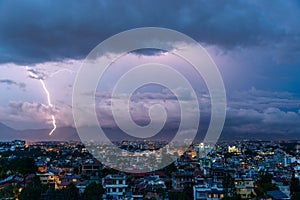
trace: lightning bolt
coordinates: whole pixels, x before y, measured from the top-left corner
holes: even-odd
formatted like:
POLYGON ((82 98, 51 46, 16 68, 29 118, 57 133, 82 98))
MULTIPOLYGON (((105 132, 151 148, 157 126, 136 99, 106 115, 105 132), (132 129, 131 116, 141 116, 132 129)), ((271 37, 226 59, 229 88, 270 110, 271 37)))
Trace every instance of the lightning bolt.
MULTIPOLYGON (((46 86, 45 82, 44 82, 43 78, 40 77, 32 71, 27 67, 26 66, 27 73, 28 71, 29 76, 35 79, 39 80, 46 95, 47 99, 48 106, 51 108, 53 108, 53 103, 52 105, 50 93, 46 86)), ((53 128, 52 129, 49 133, 50 137, 53 134, 56 129, 57 128, 55 115, 51 114, 52 124, 53 128)))
POLYGON ((58 70, 51 74, 50 75, 49 77, 52 77, 62 72, 67 72, 72 74, 73 73, 75 72, 69 69, 61 69, 59 70, 58 70))
MULTIPOLYGON (((53 108, 53 104, 51 103, 51 99, 50 94, 45 84, 44 80, 40 79, 39 80, 46 94, 47 98, 48 106, 51 108, 53 108)), ((54 131, 55 131, 57 127, 56 124, 56 120, 54 115, 52 113, 51 115, 53 128, 49 133, 49 135, 52 135, 54 131)))

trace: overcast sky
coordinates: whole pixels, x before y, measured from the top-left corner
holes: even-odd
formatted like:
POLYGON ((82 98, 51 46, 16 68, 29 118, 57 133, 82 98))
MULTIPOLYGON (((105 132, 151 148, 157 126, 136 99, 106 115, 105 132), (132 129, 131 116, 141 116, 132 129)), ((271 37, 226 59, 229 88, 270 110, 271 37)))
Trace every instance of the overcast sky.
MULTIPOLYGON (((58 126, 73 126, 71 103, 72 90, 76 74, 83 60, 94 47, 107 38, 125 30, 142 27, 163 27, 179 31, 191 37, 204 46, 219 68, 226 88, 228 105, 226 121, 224 130, 243 134, 260 133, 300 133, 300 2, 296 1, 192 1, 188 3, 181 1, 77 1, 41 1, 37 0, 13 1, 0 1, 0 121, 17 129, 51 127, 51 114, 55 115, 58 126), (38 79, 30 76, 30 71, 44 81, 51 95, 53 108, 49 108, 44 90, 38 79)), ((193 77, 193 71, 187 63, 170 54, 132 53, 125 56, 112 65, 106 79, 99 87, 97 102, 100 121, 106 126, 115 126, 107 106, 108 90, 114 82, 128 66, 154 61, 171 65, 180 70, 193 82, 199 77, 193 77)), ((153 89, 136 95, 141 101, 133 102, 133 118, 142 124, 148 120, 146 109, 155 102, 164 102, 173 117, 178 113, 178 107, 172 95, 153 89)), ((202 104, 204 117, 210 115, 205 112, 209 101, 205 88, 195 82, 193 86, 202 104)))

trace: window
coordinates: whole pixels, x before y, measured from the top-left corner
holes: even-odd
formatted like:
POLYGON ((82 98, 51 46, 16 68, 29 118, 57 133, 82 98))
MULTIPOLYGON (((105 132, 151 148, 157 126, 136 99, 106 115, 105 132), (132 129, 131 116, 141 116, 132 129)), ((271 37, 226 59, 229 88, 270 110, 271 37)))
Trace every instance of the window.
POLYGON ((197 194, 197 198, 201 198, 205 197, 205 194, 202 192, 198 192, 197 194))

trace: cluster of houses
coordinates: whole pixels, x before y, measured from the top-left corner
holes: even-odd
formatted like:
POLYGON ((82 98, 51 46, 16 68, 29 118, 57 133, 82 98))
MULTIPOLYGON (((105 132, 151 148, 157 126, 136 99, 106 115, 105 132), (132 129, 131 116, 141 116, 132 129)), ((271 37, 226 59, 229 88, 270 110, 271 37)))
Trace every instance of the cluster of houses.
POLYGON ((85 189, 90 183, 94 181, 101 184, 104 189, 103 199, 172 199, 173 196, 190 195, 190 198, 196 200, 220 200, 226 197, 238 196, 242 199, 257 199, 266 200, 289 199, 291 198, 290 188, 292 176, 299 179, 300 175, 300 162, 298 149, 298 145, 293 146, 288 152, 286 147, 280 143, 270 142, 253 142, 249 141, 230 143, 221 143, 214 146, 202 143, 193 145, 190 149, 182 153, 174 163, 172 168, 165 168, 155 171, 147 173, 126 173, 106 168, 103 164, 93 157, 82 144, 76 142, 72 143, 61 142, 45 142, 30 144, 26 144, 22 141, 14 141, 10 145, 6 143, 0 146, 0 150, 5 149, 10 152, 9 157, 13 156, 15 151, 31 152, 35 159, 37 170, 35 174, 24 175, 18 174, 13 174, 0 181, 0 189, 4 188, 8 185, 13 184, 21 184, 25 185, 34 176, 38 176, 42 184, 48 184, 52 185, 58 190, 67 187, 71 182, 77 187, 80 193, 83 193, 85 189), (271 191, 267 191, 267 194, 260 196, 256 194, 257 182, 260 172, 267 172, 272 175, 272 182, 278 189, 271 191))

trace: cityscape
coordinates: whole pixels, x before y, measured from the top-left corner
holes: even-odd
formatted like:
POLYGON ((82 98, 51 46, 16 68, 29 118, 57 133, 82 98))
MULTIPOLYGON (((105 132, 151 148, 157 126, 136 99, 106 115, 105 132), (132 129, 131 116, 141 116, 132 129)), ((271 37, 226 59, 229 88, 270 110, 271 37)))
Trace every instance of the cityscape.
POLYGON ((51 0, 1 0, 0 5, 0 200, 300 200, 300 0, 294 0, 197 0, 183 1, 177 0, 152 1, 117 0, 92 0, 88 1, 70 0, 59 1, 51 0))
MULTIPOLYGON (((169 146, 164 154, 154 153, 154 149, 161 147, 162 142, 132 142, 124 141, 118 144, 121 149, 134 151, 143 150, 143 157, 152 157, 159 164, 168 156, 178 158, 171 164, 158 170, 144 173, 123 172, 105 166, 91 155, 83 144, 79 142, 36 142, 28 143, 22 140, 13 141, 0 143, 0 163, 1 167, 0 194, 2 199, 142 199, 254 199, 299 199, 300 155, 300 141, 252 141, 248 140, 232 142, 221 142, 213 146, 209 144, 199 143, 191 145, 188 150, 176 149, 169 146), (131 148, 137 146, 141 148, 131 148)), ((126 157, 126 154, 114 156, 126 157)), ((151 163, 145 165, 150 167, 151 163)))

